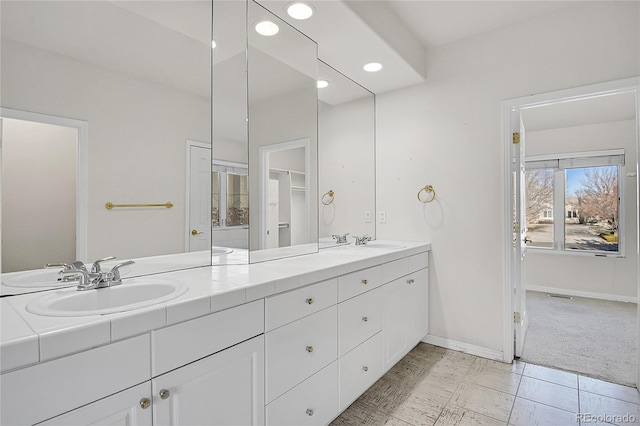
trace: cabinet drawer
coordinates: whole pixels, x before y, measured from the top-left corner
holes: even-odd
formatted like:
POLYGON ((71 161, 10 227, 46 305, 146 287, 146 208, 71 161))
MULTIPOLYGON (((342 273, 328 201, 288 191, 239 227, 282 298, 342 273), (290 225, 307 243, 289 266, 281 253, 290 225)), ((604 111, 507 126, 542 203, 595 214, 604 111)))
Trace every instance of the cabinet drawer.
POLYGON ((408 257, 409 267, 408 272, 411 273, 428 267, 429 252, 424 252, 408 257))
POLYGON ((34 424, 110 395, 150 379, 149 333, 129 339, 7 373, 3 374, 0 379, 2 387, 0 415, 0 425, 34 424))
POLYGON ((338 299, 340 302, 372 289, 381 285, 382 283, 382 267, 378 266, 366 269, 338 277, 338 299))
POLYGON ((340 404, 340 411, 344 410, 373 384, 383 374, 383 346, 382 333, 379 333, 374 336, 350 352, 339 360, 340 404))
POLYGON ((342 356, 378 332, 382 329, 382 286, 341 303, 338 306, 339 342, 339 356, 342 356))
POLYGON ((274 401, 266 407, 266 425, 289 425, 293 426, 318 425, 328 424, 338 413, 338 381, 337 360, 274 401))
POLYGON ((404 258, 389 262, 382 265, 382 271, 383 283, 387 283, 404 276, 409 273, 409 262, 408 258, 404 258))
POLYGON ((262 299, 257 301, 222 311, 152 332, 152 373, 154 377, 158 375, 219 351, 260 334, 264 333, 264 302, 262 299))
POLYGON ((337 279, 333 279, 311 285, 285 293, 276 295, 265 299, 266 331, 269 331, 311 314, 319 311, 337 303, 337 279))
POLYGON ((267 403, 272 401, 305 379, 329 364, 337 358, 337 308, 336 305, 274 330, 266 334, 266 397, 267 403))

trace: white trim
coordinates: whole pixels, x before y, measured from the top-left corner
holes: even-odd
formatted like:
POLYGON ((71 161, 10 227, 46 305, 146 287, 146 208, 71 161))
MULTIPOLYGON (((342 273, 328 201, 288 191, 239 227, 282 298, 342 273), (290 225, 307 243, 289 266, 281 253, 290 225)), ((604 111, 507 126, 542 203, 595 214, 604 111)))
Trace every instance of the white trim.
MULTIPOLYGON (((503 237, 503 259, 504 265, 503 288, 503 346, 504 360, 508 362, 513 358, 513 292, 511 278, 511 260, 512 234, 511 211, 511 159, 509 155, 512 142, 511 127, 512 113, 522 109, 532 108, 564 102, 569 102, 601 96, 629 92, 635 92, 636 98, 636 159, 626 159, 627 164, 635 164, 637 193, 636 198, 636 217, 640 211, 640 192, 638 174, 640 170, 638 159, 640 148, 640 96, 640 76, 630 78, 599 83, 502 101, 502 131, 504 172, 502 185, 503 189, 503 237)), ((637 228, 636 251, 640 258, 640 227, 637 228)), ((638 262, 637 281, 638 296, 640 296, 640 262, 638 262)), ((640 311, 638 317, 638 341, 640 341, 640 311)), ((637 382, 640 386, 640 368, 638 368, 637 382)), ((640 365, 640 351, 638 351, 637 365, 640 365)))
POLYGON ((88 122, 80 120, 6 108, 0 107, 0 117, 41 123, 78 129, 77 150, 76 194, 76 259, 86 263, 87 261, 87 223, 88 209, 87 205, 88 177, 88 122))
POLYGON ((572 158, 579 157, 601 157, 625 155, 625 151, 624 148, 617 148, 619 149, 601 150, 593 151, 575 152, 552 154, 545 154, 530 156, 525 156, 526 162, 538 161, 547 160, 556 160, 572 158))
POLYGON ((609 294, 576 290, 564 289, 554 287, 550 287, 533 285, 527 285, 525 290, 547 293, 579 297, 613 301, 629 303, 637 303, 637 297, 629 296, 624 296, 609 294))
MULTIPOLYGON (((429 334, 420 341, 445 348, 462 352, 481 357, 504 362, 503 352, 498 350, 488 348, 467 343, 441 337, 429 334)), ((506 362, 511 363, 511 361, 507 361, 506 362)))
POLYGON ((185 174, 185 213, 184 252, 189 252, 190 242, 190 234, 191 230, 190 223, 190 207, 191 173, 191 147, 196 147, 208 149, 212 149, 212 145, 204 142, 187 139, 185 142, 185 157, 186 161, 185 174))

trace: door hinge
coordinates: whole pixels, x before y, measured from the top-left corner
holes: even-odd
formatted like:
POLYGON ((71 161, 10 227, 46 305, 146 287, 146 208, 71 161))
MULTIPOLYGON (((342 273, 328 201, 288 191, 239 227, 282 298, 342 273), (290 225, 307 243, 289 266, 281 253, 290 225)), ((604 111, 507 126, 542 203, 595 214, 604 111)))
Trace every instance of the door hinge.
POLYGON ((519 223, 514 223, 513 230, 513 232, 517 234, 518 233, 520 233, 521 229, 521 228, 519 223))
POLYGON ((514 311, 513 316, 514 323, 520 323, 521 321, 521 314, 519 312, 515 312, 514 311))
POLYGON ((514 132, 513 135, 513 144, 518 144, 520 141, 520 133, 518 132, 514 132))

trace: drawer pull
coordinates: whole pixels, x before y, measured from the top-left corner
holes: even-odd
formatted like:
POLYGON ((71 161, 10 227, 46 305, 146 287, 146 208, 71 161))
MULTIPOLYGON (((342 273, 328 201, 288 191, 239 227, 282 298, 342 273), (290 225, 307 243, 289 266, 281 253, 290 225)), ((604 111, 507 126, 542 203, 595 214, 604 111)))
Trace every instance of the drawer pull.
POLYGON ((313 416, 314 412, 312 409, 307 409, 306 412, 307 415, 312 416, 313 416))
POLYGON ((363 285, 367 285, 368 284, 368 280, 367 279, 363 279, 362 282, 363 285))
POLYGON ((363 371, 367 372, 368 370, 368 366, 363 366, 362 369, 363 371))
POLYGON ((368 317, 364 316, 363 318, 362 316, 362 321, 364 322, 368 322, 368 317))
POLYGON ((306 301, 307 304, 311 305, 313 302, 313 298, 307 298, 306 301))
POLYGON ((311 346, 306 346, 306 351, 310 353, 313 352, 313 347, 311 346))
POLYGON ((170 391, 166 389, 162 389, 159 393, 160 398, 164 400, 170 397, 170 391))
POLYGON ((142 409, 146 409, 150 407, 151 403, 151 400, 148 398, 142 398, 140 401, 140 406, 142 409))
POLYGON ((406 281, 408 282, 406 283, 411 284, 415 282, 415 281, 414 279, 410 279, 406 281))

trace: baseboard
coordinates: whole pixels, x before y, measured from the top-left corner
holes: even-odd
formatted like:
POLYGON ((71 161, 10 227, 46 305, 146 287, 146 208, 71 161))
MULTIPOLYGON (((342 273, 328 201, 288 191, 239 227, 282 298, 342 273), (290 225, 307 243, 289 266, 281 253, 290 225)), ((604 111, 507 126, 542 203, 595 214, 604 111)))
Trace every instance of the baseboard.
POLYGON ((453 350, 459 351, 473 355, 503 362, 503 352, 501 351, 466 343, 429 334, 422 339, 423 342, 453 350))
POLYGON ((530 285, 526 285, 526 290, 563 295, 597 299, 614 301, 632 303, 637 303, 638 301, 636 297, 615 295, 592 292, 588 292, 576 290, 563 289, 552 287, 530 285))

